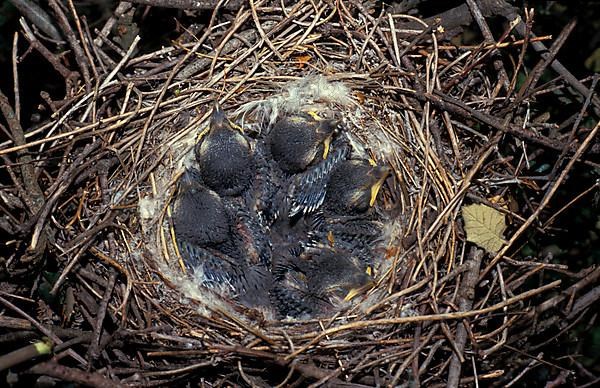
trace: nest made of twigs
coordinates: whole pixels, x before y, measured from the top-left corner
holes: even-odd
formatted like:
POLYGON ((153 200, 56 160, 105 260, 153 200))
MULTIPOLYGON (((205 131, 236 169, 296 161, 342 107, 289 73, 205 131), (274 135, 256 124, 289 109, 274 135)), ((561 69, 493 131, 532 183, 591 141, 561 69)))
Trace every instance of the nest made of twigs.
MULTIPOLYGON (((46 197, 30 227, 34 235, 28 242, 29 256, 39 261, 39 249, 57 257, 59 277, 52 283, 52 295, 74 295, 76 303, 62 312, 63 325, 81 330, 89 325, 92 335, 83 354, 68 347, 71 357, 91 365, 111 365, 103 373, 112 379, 135 384, 169 383, 183 377, 203 378, 206 382, 256 385, 283 384, 301 377, 315 382, 395 385, 408 380, 429 384, 501 377, 496 364, 512 357, 510 344, 528 338, 535 325, 542 331, 555 327, 541 315, 564 300, 548 293, 560 280, 531 287, 529 280, 537 271, 564 268, 541 262, 512 260, 513 246, 534 223, 545 204, 522 214, 514 193, 524 188, 542 198, 536 182, 519 178, 523 171, 504 159, 502 150, 527 142, 562 151, 563 147, 555 138, 532 135, 517 118, 501 123, 506 112, 524 117, 528 107, 522 94, 510 99, 499 92, 510 83, 486 65, 527 42, 470 47, 442 46, 439 41, 444 29, 405 15, 372 16, 361 4, 298 3, 285 9, 254 5, 235 14, 216 12, 204 32, 154 52, 136 54, 137 37, 124 52, 112 47, 106 33, 95 44, 89 35, 81 67, 96 69, 96 83, 70 76, 69 82, 83 82, 87 90, 74 92, 51 118, 28 136, 27 144, 3 149, 8 156, 26 148, 62 161, 57 167, 47 163, 48 177, 41 180, 46 197), (393 168, 393 178, 382 196, 389 219, 375 288, 357 304, 327 319, 279 321, 213 300, 188 281, 174 249, 170 207, 180 174, 190 162, 190 151, 205 126, 214 100, 219 100, 231 115, 251 126, 264 120, 260 106, 311 101, 335 107, 368 156, 393 168), (506 242, 497 254, 487 252, 466 241, 460 214, 464 202, 483 203, 507 215, 506 242)), ((569 151, 575 160, 582 155, 597 129, 581 136, 581 144, 569 151)), ((568 163, 548 190, 550 197, 573 164, 568 163)), ((23 21, 23 35, 34 46, 41 44, 23 21)), ((47 334, 59 345, 65 339, 50 330, 47 334)), ((599 275, 578 276, 589 283, 599 275)))

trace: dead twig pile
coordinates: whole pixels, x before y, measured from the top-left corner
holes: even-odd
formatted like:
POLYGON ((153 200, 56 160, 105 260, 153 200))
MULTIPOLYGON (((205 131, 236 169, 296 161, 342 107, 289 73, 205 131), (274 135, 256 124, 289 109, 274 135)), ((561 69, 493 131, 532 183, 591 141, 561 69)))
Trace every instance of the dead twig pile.
MULTIPOLYGON (((357 2, 220 2, 170 1, 170 5, 196 12, 212 10, 208 24, 191 26, 170 46, 142 54, 133 15, 136 7, 165 5, 158 0, 121 2, 102 29, 91 28, 72 3, 52 0, 36 22, 22 19, 14 40, 14 103, 0 93, 4 138, 0 151, 3 162, 0 226, 5 230, 2 256, 0 342, 16 350, 32 339, 48 338, 54 357, 33 359, 41 350, 23 355, 7 354, 2 361, 22 380, 41 375, 98 386, 171 384, 188 380, 250 386, 321 384, 395 385, 408 381, 426 384, 514 383, 538 364, 556 364, 540 351, 549 341, 588 317, 587 311, 598 301, 599 268, 591 267, 575 272, 544 257, 521 258, 518 253, 528 234, 547 232, 562 211, 599 187, 597 181, 573 196, 559 213, 548 212, 556 194, 576 168, 598 168, 597 120, 600 102, 594 92, 598 78, 577 80, 554 58, 574 25, 569 24, 556 39, 532 36, 530 14, 523 17, 504 1, 468 1, 438 17, 424 20, 357 2), (274 321, 251 312, 217 307, 183 294, 172 273, 182 273, 178 259, 173 253, 169 206, 185 156, 205 124, 213 101, 217 98, 229 112, 242 111, 250 104, 284 93, 288 84, 307 78, 312 82, 342 83, 350 90, 349 101, 330 105, 343 112, 348 128, 362 141, 373 159, 391 165, 395 175, 384 191, 384 204, 394 220, 389 243, 380 258, 388 264, 377 276, 377 285, 359 306, 327 319, 304 321, 274 321), (19 62, 36 51, 64 80, 64 98, 41 93, 51 117, 36 127, 22 128, 20 113, 19 62), (508 226, 495 252, 478 248, 463 224, 462 211, 467 203, 479 203, 501 215, 508 226), (537 116, 536 99, 566 96, 580 103, 569 119, 559 124, 537 116), (447 40, 453 29, 475 22, 484 38, 477 46, 453 46, 447 40), (496 40, 485 20, 485 16, 505 17, 507 28, 496 40), (551 160, 548 171, 535 170, 539 160, 551 160), (540 78, 546 70, 556 77, 542 85, 540 78), (537 63, 529 69, 526 61, 537 51, 537 63)), ((567 369, 554 365, 557 378, 566 379, 567 369)))

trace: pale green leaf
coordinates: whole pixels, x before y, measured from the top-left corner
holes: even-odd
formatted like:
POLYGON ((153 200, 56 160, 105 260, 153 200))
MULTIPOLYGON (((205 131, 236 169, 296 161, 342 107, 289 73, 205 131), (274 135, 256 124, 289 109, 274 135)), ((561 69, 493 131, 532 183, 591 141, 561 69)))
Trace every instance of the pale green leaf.
POLYGON ((467 240, 474 243, 480 247, 491 253, 495 253, 504 245, 503 233, 506 228, 505 218, 504 214, 495 209, 485 205, 479 204, 475 204, 463 207, 462 214, 465 224, 465 228, 467 235, 467 240))

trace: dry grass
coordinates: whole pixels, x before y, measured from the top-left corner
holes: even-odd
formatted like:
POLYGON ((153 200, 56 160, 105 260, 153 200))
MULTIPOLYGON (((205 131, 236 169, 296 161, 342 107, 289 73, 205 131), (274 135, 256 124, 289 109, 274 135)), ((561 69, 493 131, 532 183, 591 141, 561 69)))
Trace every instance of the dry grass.
MULTIPOLYGON (((21 182, 23 150, 33 157, 43 198, 36 209, 35 193, 16 184, 2 187, 28 205, 1 209, 13 226, 24 224, 32 231, 11 245, 6 265, 12 272, 33 268, 48 260, 58 264, 50 293, 64 301, 59 307, 31 299, 8 279, 0 298, 12 323, 10 331, 19 332, 36 328, 54 341, 58 364, 75 365, 101 381, 107 378, 134 385, 170 384, 190 378, 215 384, 289 384, 302 378, 313 384, 394 385, 411 380, 425 385, 492 380, 505 384, 518 377, 519 368, 508 370, 509 363, 542 362, 531 336, 556 334, 560 328, 575 324, 595 300, 587 293, 600 277, 597 267, 574 273, 543 258, 520 259, 518 253, 527 231, 548 229, 546 208, 574 166, 596 166, 585 153, 598 131, 567 126, 550 135, 530 117, 530 100, 566 89, 565 84, 517 86, 515 75, 523 65, 521 53, 531 49, 530 37, 511 43, 512 29, 507 30, 499 44, 457 47, 440 44, 441 29, 410 16, 385 14, 377 18, 356 2, 318 3, 300 1, 285 9, 253 2, 235 14, 214 14, 209 27, 194 36, 186 34, 170 47, 140 55, 137 37, 122 51, 79 24, 73 26, 79 69, 66 73, 66 99, 53 102, 53 117, 18 140, 3 143, 0 152, 16 182, 21 182), (322 83, 316 92, 302 95, 301 104, 317 97, 319 103, 343 112, 347 126, 372 158, 393 167, 394 179, 383 192, 383 205, 391 219, 376 288, 357 306, 328 319, 304 321, 271 321, 258 313, 216 302, 183 280, 183 270, 174 248, 169 206, 177 179, 216 99, 254 131, 265 119, 264 110, 289 96, 291 85, 322 83), (495 256, 466 241, 459 211, 465 202, 485 203, 507 214, 507 244, 495 256), (546 185, 527 169, 528 147, 562 152, 553 175, 546 185), (346 101, 326 88, 343 83, 349 90, 346 101), (515 68, 491 70, 493 62, 512 63, 515 68)), ((38 51, 41 44, 23 21, 21 35, 38 51)), ((74 380, 72 368, 59 377, 74 380)))

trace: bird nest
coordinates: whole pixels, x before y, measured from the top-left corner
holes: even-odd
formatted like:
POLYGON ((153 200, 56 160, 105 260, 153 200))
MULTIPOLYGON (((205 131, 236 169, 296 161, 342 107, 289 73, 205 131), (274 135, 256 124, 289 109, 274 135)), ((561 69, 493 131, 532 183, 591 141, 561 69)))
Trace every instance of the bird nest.
MULTIPOLYGON (((214 11, 208 25, 195 32, 189 28, 171 46, 140 54, 138 37, 127 39, 129 3, 121 3, 103 30, 93 36, 72 9, 71 23, 60 6, 54 8, 79 70, 68 69, 22 20, 20 34, 65 77, 66 99, 56 102, 45 96, 52 113, 47 121, 4 144, 1 154, 13 161, 8 174, 22 176, 22 186, 3 186, 5 219, 14 236, 5 266, 13 278, 3 280, 2 300, 11 330, 40 332, 53 342, 55 358, 30 368, 28 372, 103 385, 111 380, 134 385, 170 384, 187 378, 213 385, 357 384, 394 386, 403 382, 465 384, 489 378, 505 383, 519 377, 517 370, 502 370, 498 365, 523 362, 515 349, 534 335, 554 335, 560 329, 554 313, 562 310, 565 322, 571 323, 594 302, 580 293, 599 278, 597 269, 574 273, 543 258, 523 258, 518 251, 527 232, 546 229, 553 219, 544 210, 578 159, 582 160, 598 129, 582 131, 536 122, 530 117, 536 96, 566 87, 558 82, 536 89, 541 67, 518 88, 516 82, 527 49, 545 39, 512 37, 531 20, 513 22, 498 41, 472 46, 444 45, 444 20, 421 20, 408 15, 385 13, 377 16, 360 3, 310 3, 259 5, 251 1, 248 8, 214 11), (189 275, 177 250, 172 219, 178 184, 184 170, 194 166, 193 147, 205 134, 214 102, 219 101, 230 119, 256 137, 283 113, 312 106, 337 112, 356 152, 392 169, 375 206, 385 215, 382 237, 375 250, 374 286, 327 316, 281 319, 204 290, 189 275), (549 184, 541 188, 528 164, 527 146, 562 154, 549 184), (509 74, 502 66, 514 59, 509 74), (113 43, 118 33, 123 49, 113 43), (553 281, 542 273, 556 273, 553 281), (16 279, 27 279, 25 288, 16 279)), ((6 116, 13 134, 21 127, 6 116)), ((2 111, 10 108, 5 98, 2 111)))

